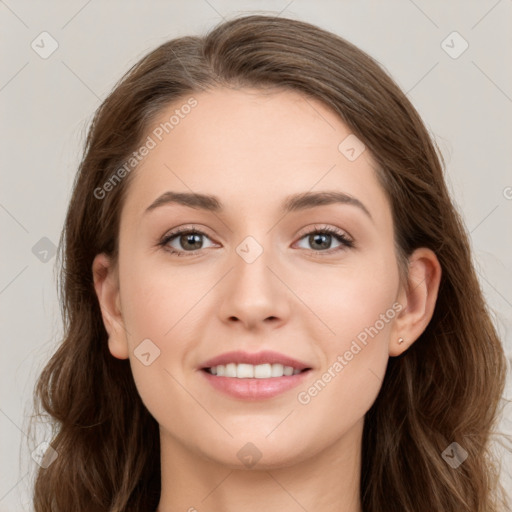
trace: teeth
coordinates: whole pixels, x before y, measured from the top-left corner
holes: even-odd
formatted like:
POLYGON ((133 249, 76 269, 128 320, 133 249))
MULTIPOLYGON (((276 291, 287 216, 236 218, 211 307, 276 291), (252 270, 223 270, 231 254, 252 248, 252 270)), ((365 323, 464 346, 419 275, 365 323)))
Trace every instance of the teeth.
POLYGON ((211 367, 208 371, 213 375, 244 379, 245 378, 259 378, 263 379, 277 377, 296 375, 302 371, 289 366, 284 366, 281 364, 269 364, 269 363, 257 365, 229 363, 228 364, 211 367))
POLYGON ((281 364, 272 364, 271 367, 271 377, 279 377, 283 375, 284 375, 284 366, 281 364))

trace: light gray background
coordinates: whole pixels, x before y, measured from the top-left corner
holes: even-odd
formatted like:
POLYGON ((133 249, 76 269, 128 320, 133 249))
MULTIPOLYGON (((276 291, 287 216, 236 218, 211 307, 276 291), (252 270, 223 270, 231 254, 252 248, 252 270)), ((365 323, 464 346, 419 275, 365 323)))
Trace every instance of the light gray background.
MULTIPOLYGON (((119 78, 147 52, 172 37, 203 32, 221 20, 241 12, 270 12, 311 22, 347 38, 381 62, 408 95, 439 144, 446 159, 448 186, 469 230, 481 283, 509 356, 512 360, 512 187, 512 155, 509 147, 512 137, 512 0, 450 1, 403 0, 389 1, 257 1, 211 0, 131 2, 93 0, 30 2, 19 0, 0 1, 1 67, 0 75, 1 151, 0 227, 2 235, 0 289, 2 343, 0 382, 0 511, 30 510, 31 485, 36 466, 31 457, 26 433, 35 378, 58 343, 61 327, 54 275, 55 257, 44 263, 44 254, 32 249, 44 236, 57 245, 87 125, 96 109, 119 78), (58 49, 45 60, 30 45, 45 30, 58 42, 58 49), (456 59, 442 48, 442 42, 455 30, 470 46, 456 59)), ((463 41, 451 38, 445 44, 453 46, 452 53, 462 48, 463 41)), ((502 424, 508 433, 512 433, 510 409, 502 424)), ((510 383, 506 395, 512 397, 510 383)))

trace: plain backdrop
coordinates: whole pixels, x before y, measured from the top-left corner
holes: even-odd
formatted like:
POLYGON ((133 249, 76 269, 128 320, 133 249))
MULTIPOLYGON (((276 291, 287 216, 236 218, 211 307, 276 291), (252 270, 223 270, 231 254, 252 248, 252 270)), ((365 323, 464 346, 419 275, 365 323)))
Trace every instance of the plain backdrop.
MULTIPOLYGON (((87 126, 95 110, 121 76, 146 53, 168 39, 189 34, 202 34, 222 19, 249 12, 278 14, 310 22, 343 36, 377 59, 406 92, 443 152, 446 162, 448 187, 469 231, 479 278, 508 355, 512 360, 512 155, 510 149, 512 134, 512 0, 447 1, 405 0, 381 1, 263 1, 205 0, 175 1, 113 1, 87 0, 31 2, 20 0, 0 0, 1 68, 0 72, 1 150, 0 222, 2 238, 0 284, 1 331, 0 383, 0 511, 31 510, 32 479, 37 467, 32 457, 27 430, 35 378, 58 344, 61 331, 59 305, 56 292, 54 247, 58 241, 87 126)), ((511 410, 502 420, 503 430, 512 434, 511 410)), ((504 459, 503 479, 512 487, 506 475, 512 464, 504 459)), ((510 381, 506 396, 512 397, 510 381)))

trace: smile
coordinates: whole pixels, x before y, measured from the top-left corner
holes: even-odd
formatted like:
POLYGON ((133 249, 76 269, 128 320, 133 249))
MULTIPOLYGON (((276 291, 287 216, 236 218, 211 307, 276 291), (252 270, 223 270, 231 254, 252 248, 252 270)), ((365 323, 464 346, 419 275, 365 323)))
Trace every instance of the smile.
POLYGON ((246 401, 253 401, 272 398, 285 392, 301 384, 306 376, 311 372, 310 368, 302 370, 295 369, 277 364, 274 369, 274 364, 249 365, 232 363, 204 369, 199 373, 205 377, 207 382, 217 391, 234 398, 246 401), (219 372, 219 368, 221 373, 224 371, 232 374, 232 376, 213 374, 211 370, 219 372), (250 371, 259 376, 250 377, 250 371), (242 377, 238 376, 239 367, 242 377), (273 371, 275 376, 271 375, 273 371))
POLYGON ((262 379, 275 378, 294 375, 301 373, 302 370, 277 363, 272 364, 268 363, 260 364, 258 365, 229 363, 225 365, 219 365, 204 369, 211 374, 220 377, 228 377, 242 379, 253 378, 262 379))

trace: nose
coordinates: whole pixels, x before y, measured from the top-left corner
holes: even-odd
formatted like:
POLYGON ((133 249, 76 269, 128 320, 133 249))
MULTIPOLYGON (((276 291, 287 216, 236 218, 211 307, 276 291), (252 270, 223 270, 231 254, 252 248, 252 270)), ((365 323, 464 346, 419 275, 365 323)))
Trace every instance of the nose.
POLYGON ((239 323, 241 328, 252 330, 264 329, 268 326, 277 327, 282 325, 287 321, 290 311, 290 292, 280 275, 278 258, 272 258, 272 251, 250 240, 246 244, 242 243, 238 246, 232 259, 233 266, 222 284, 219 312, 222 322, 239 323))

